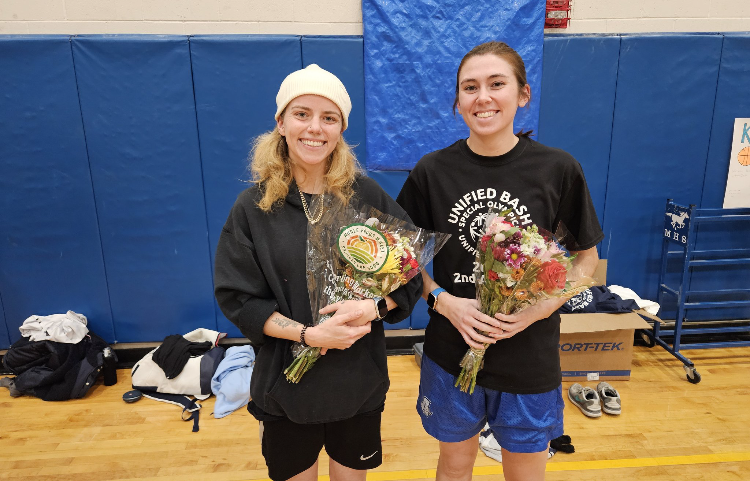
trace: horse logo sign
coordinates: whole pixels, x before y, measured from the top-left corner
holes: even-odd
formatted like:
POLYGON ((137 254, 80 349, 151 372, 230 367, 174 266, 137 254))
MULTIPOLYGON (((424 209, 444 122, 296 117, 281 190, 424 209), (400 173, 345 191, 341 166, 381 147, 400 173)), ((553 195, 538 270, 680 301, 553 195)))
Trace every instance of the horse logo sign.
POLYGON ((673 241, 686 245, 689 227, 690 216, 687 208, 670 202, 667 206, 665 214, 664 237, 668 238, 673 241))

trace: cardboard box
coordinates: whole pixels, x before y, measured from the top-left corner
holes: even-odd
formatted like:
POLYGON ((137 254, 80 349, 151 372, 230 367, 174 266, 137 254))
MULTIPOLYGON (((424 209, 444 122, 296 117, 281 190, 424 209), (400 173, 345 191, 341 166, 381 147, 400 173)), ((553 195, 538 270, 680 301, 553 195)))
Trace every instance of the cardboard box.
MULTIPOLYGON (((634 329, 648 329, 652 327, 636 313, 603 314, 599 313, 586 313, 582 314, 561 314, 560 357, 563 381, 629 380, 631 372, 634 334, 634 329)), ((602 284, 606 283, 606 260, 601 260, 594 276, 602 284)))

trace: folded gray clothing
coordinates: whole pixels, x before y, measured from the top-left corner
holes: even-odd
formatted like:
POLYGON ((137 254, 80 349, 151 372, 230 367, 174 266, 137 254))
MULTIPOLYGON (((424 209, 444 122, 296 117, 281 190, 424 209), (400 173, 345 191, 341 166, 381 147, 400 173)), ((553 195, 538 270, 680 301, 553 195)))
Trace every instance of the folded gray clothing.
POLYGON ((14 379, 9 377, 0 378, 0 387, 5 387, 9 389, 11 397, 18 397, 22 396, 22 393, 16 389, 14 379))

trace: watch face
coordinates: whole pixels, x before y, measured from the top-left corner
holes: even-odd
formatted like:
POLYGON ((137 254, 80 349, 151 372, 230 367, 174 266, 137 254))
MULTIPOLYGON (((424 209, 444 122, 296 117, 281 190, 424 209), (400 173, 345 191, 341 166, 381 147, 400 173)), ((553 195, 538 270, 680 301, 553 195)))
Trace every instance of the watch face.
POLYGON ((428 307, 433 310, 435 301, 435 296, 431 293, 428 296, 427 301, 428 307))
POLYGON ((379 318, 383 318, 388 313, 387 302, 384 298, 380 298, 377 303, 378 313, 379 318))

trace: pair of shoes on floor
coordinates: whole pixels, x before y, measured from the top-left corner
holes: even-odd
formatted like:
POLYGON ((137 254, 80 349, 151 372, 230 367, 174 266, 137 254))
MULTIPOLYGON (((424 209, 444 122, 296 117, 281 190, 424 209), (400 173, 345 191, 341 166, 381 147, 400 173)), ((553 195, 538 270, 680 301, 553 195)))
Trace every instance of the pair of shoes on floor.
POLYGON ((603 411, 608 414, 617 415, 621 414, 621 402, 619 394, 611 385, 606 382, 600 382, 595 390, 589 387, 585 387, 578 383, 571 385, 568 391, 568 396, 572 403, 581 410, 583 414, 589 417, 600 417, 603 411))

